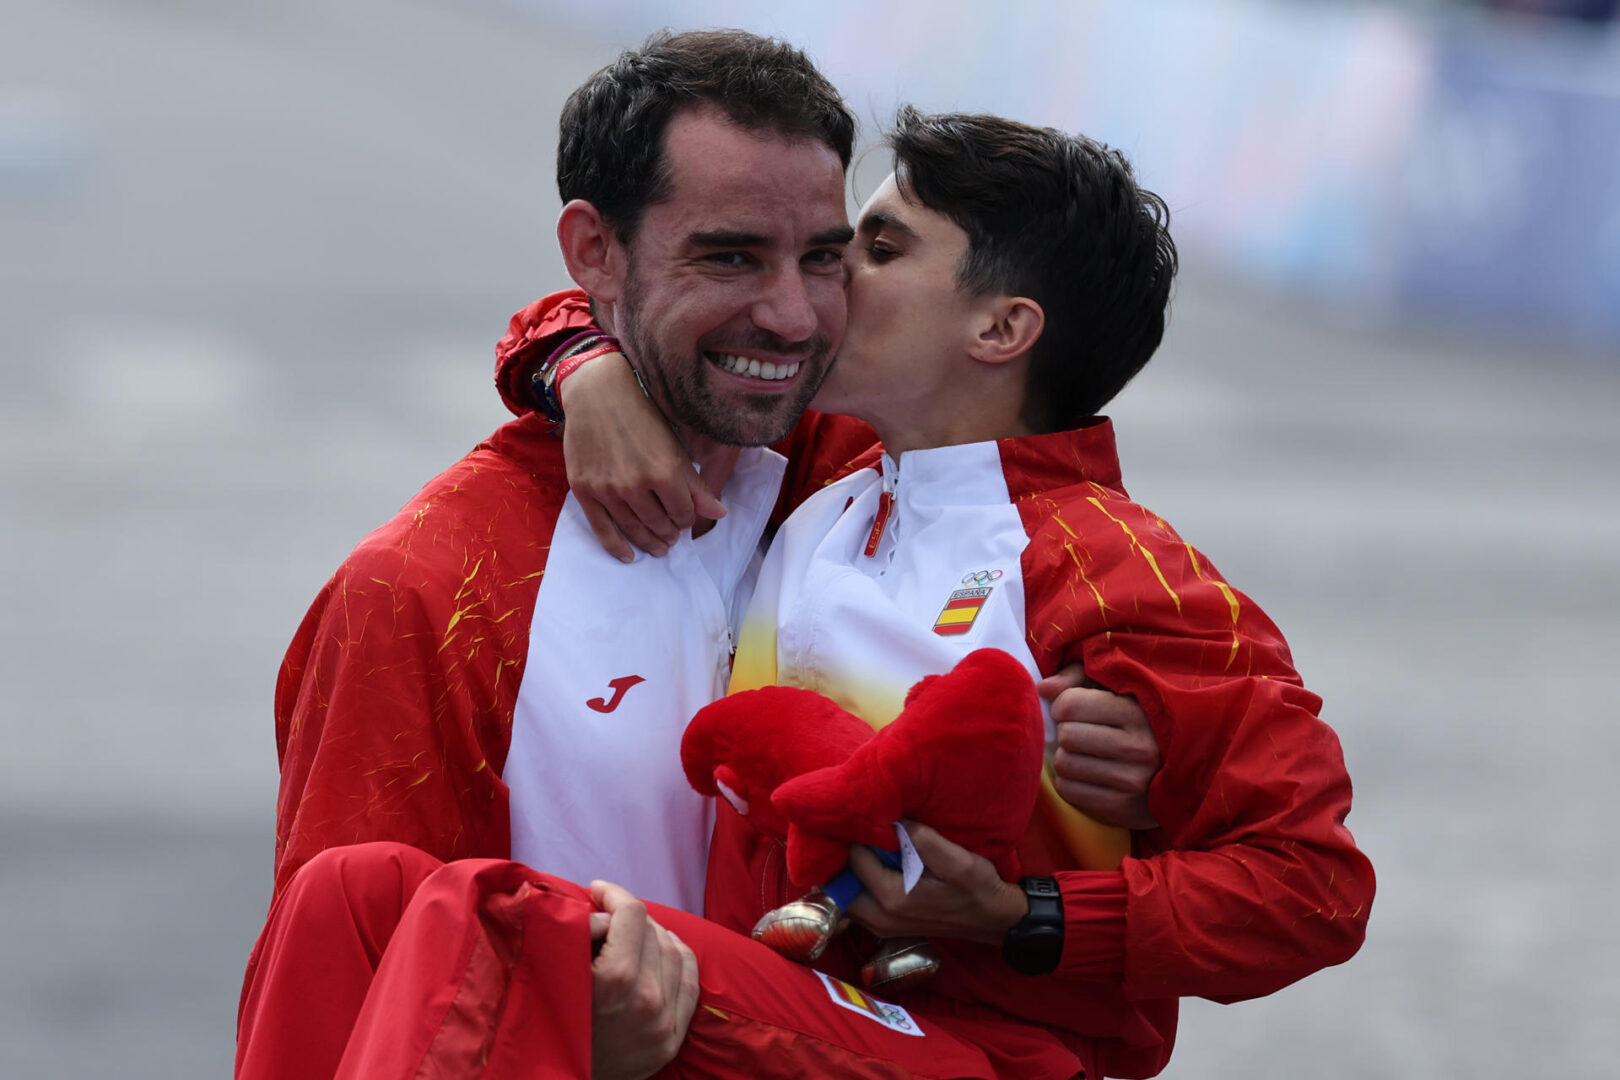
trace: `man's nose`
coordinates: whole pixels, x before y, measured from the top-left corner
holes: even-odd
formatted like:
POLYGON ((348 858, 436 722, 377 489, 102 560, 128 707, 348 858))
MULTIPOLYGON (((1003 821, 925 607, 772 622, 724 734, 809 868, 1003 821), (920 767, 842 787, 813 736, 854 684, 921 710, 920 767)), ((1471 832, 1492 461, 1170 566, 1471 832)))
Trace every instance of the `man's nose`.
POLYGON ((802 274, 795 268, 771 274, 763 293, 756 302, 751 313, 754 324, 788 341, 798 342, 810 338, 818 329, 819 317, 802 274))

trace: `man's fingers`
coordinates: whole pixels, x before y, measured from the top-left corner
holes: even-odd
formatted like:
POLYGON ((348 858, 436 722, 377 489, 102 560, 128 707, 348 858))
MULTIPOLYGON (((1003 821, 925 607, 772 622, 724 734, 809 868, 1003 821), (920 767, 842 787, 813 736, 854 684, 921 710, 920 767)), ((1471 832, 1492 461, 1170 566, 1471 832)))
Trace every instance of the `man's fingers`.
POLYGON ((1106 725, 1069 721, 1056 724, 1057 743, 1060 754, 1066 753, 1073 756, 1086 756, 1151 768, 1159 761, 1155 743, 1126 730, 1106 725))
POLYGON ((1125 797, 1121 791, 1085 781, 1077 781, 1059 777, 1054 780, 1054 786, 1060 797, 1072 804, 1084 803, 1092 807, 1115 806, 1123 804, 1125 797))
POLYGON ((684 1039, 684 1034, 690 1023, 700 996, 699 970, 693 950, 671 932, 670 937, 677 948, 680 962, 678 984, 674 999, 676 1024, 680 1037, 684 1039))
POLYGON ((1052 702, 1051 711, 1054 721, 1060 723, 1069 721, 1123 728, 1147 725, 1146 715, 1133 698, 1101 689, 1080 687, 1063 690, 1052 702))
POLYGON ((1148 812, 1146 795, 1083 781, 1077 781, 1058 776, 1054 781, 1054 787, 1060 797, 1096 819, 1130 830, 1147 830, 1157 828, 1159 822, 1148 812))
POLYGON ((1087 783, 1127 793, 1134 793, 1144 791, 1153 771, 1150 766, 1073 753, 1060 748, 1054 756, 1053 769, 1056 778, 1081 783, 1087 783))
MULTIPOLYGON (((903 879, 900 873, 885 866, 871 850, 864 845, 853 845, 850 850, 849 867, 861 881, 866 891, 867 896, 857 899, 856 905, 865 900, 870 904, 883 904, 893 902, 895 898, 904 895, 903 879)), ((851 916, 856 913, 853 905, 850 910, 851 916)))
POLYGON ((578 500, 593 534, 598 542, 609 555, 625 563, 633 561, 634 552, 615 524, 614 517, 600 501, 586 497, 579 497, 578 500))
POLYGON ((1057 698, 1063 691, 1088 685, 1088 681, 1083 665, 1079 662, 1071 662, 1052 675, 1042 679, 1037 684, 1037 690, 1043 699, 1050 702, 1057 698))
POLYGON ((605 882, 593 882, 591 888, 592 898, 610 917, 608 929, 601 949, 593 965, 599 976, 618 987, 632 984, 645 954, 650 923, 644 904, 622 888, 605 882))

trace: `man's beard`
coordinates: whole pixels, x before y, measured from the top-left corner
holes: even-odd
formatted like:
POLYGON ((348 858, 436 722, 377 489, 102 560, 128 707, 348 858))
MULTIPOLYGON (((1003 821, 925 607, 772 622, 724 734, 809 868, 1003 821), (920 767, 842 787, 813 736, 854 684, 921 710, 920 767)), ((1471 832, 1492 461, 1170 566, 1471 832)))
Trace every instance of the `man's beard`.
POLYGON ((650 395, 672 422, 725 446, 759 446, 775 442, 788 435, 811 401, 827 371, 830 341, 819 333, 804 342, 789 343, 774 334, 757 328, 745 335, 700 344, 692 355, 677 356, 663 350, 637 318, 641 294, 632 273, 624 296, 621 336, 628 354, 650 395), (704 352, 765 350, 801 363, 796 385, 789 394, 722 390, 718 385, 721 374, 704 352))

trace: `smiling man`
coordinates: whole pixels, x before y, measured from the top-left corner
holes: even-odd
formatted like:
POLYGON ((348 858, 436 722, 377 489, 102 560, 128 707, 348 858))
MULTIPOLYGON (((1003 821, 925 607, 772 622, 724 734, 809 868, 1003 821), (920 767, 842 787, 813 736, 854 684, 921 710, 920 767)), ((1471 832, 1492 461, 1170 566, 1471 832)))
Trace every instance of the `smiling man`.
POLYGON ((602 328, 619 335, 641 360, 639 370, 651 400, 674 425, 706 470, 721 469, 720 484, 742 447, 770 444, 788 435, 819 387, 844 326, 842 250, 852 236, 843 205, 843 160, 831 147, 808 138, 753 132, 730 120, 716 105, 687 109, 672 119, 665 134, 666 176, 659 199, 645 207, 629 239, 597 205, 579 198, 565 205, 557 232, 571 275, 591 297, 602 328))
MULTIPOLYGON (((558 240, 574 277, 597 295, 600 323, 635 343, 647 387, 704 470, 695 502, 718 520, 700 539, 629 566, 604 553, 566 479, 557 424, 526 409, 424 489, 354 550, 316 599, 288 650, 277 685, 278 795, 274 919, 300 867, 325 851, 366 841, 390 841, 437 860, 514 859, 584 882, 613 878, 589 900, 601 919, 579 924, 582 948, 600 950, 600 968, 586 973, 584 1034, 601 1048, 601 1066, 635 1073, 653 1031, 683 1031, 697 992, 691 951, 648 919, 638 897, 701 912, 713 808, 684 783, 677 748, 686 720, 727 688, 734 624, 748 597, 763 534, 783 485, 784 457, 763 447, 795 426, 845 328, 841 250, 851 237, 843 190, 856 125, 836 91, 799 50, 746 32, 659 34, 594 75, 569 98, 560 120, 558 240)), ((241 1075, 323 1076, 336 1069, 348 1033, 325 1041, 309 1022, 282 1028, 295 1004, 260 992, 252 975, 267 958, 263 941, 250 962, 237 1059, 241 1075)), ((869 428, 832 422, 801 428, 839 462, 871 442, 869 428)), ((331 1016, 365 995, 365 986, 331 979, 325 952, 310 970, 331 1016)), ((566 322, 519 318, 497 351, 506 359, 566 322)))
MULTIPOLYGON (((572 95, 561 117, 559 242, 575 278, 595 296, 600 323, 634 343, 648 388, 731 510, 704 538, 667 558, 622 565, 602 552, 565 480, 555 424, 531 413, 503 427, 360 544, 316 600, 288 652, 277 688, 277 733, 283 768, 277 828, 277 890, 314 853, 338 844, 381 839, 406 842, 442 858, 508 856, 582 880, 609 876, 642 897, 700 911, 711 810, 684 782, 676 763, 683 723, 726 689, 734 611, 747 601, 754 559, 783 477, 783 459, 762 446, 789 432, 819 385, 845 322, 841 250, 851 236, 842 192, 855 124, 835 91, 797 49, 752 35, 720 32, 660 36, 597 74, 572 95)), ((853 424, 844 454, 869 443, 870 433, 853 424)), ((527 342, 515 334, 502 348, 519 351, 527 342)))

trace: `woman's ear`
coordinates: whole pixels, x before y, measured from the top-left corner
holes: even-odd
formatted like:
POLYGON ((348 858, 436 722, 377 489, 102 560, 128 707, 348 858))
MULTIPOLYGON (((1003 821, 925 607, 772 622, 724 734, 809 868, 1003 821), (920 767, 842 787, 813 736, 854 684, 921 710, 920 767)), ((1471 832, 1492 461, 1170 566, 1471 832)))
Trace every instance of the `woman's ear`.
POLYGON ((969 353, 976 361, 992 364, 1001 364, 1023 357, 1034 347, 1044 330, 1044 312, 1038 303, 1029 298, 1000 295, 987 298, 974 327, 976 331, 969 345, 969 353))
POLYGON ((627 253, 622 240, 593 204, 576 198, 563 207, 557 223, 557 239, 566 270, 577 285, 596 301, 608 304, 616 303, 622 296, 628 263, 627 253))

